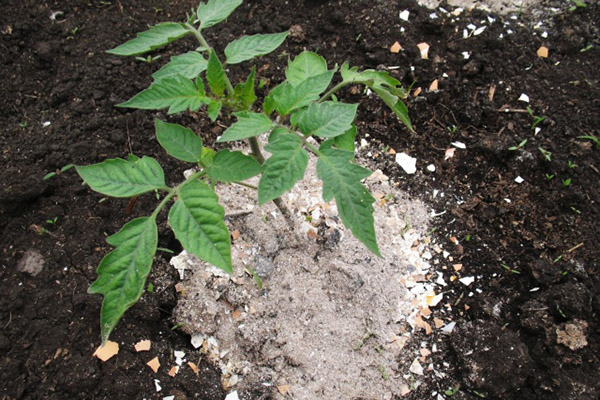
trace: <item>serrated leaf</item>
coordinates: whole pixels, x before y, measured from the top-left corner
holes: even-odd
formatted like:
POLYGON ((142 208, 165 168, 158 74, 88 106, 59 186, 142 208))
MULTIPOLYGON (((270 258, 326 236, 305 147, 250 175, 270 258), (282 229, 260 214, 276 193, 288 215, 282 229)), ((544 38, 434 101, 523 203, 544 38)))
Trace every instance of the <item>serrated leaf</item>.
POLYGON ((332 80, 334 72, 336 71, 333 70, 308 78, 296 86, 291 85, 289 82, 284 82, 273 97, 273 101, 279 114, 284 116, 295 110, 306 106, 312 102, 319 99, 320 94, 326 90, 332 80))
POLYGON ((280 46, 288 35, 289 31, 273 34, 259 34, 248 36, 244 36, 228 44, 224 51, 226 56, 226 60, 227 64, 237 64, 251 59, 255 57, 265 55, 270 53, 280 46))
POLYGON ((226 81, 227 77, 223 67, 214 50, 212 50, 209 57, 206 74, 206 78, 212 93, 219 97, 223 96, 224 93, 227 86, 226 81))
POLYGON ((127 161, 119 158, 113 159, 109 159, 101 163, 87 166, 77 166, 76 169, 78 173, 85 182, 93 190, 102 194, 114 197, 132 197, 149 191, 166 188, 163 171, 158 162, 149 157, 145 156, 140 159, 136 157, 127 161))
POLYGON ((200 27, 201 29, 210 27, 226 19, 237 7, 242 4, 242 0, 210 0, 206 3, 200 3, 197 12, 198 19, 200 20, 200 27))
POLYGON ((254 88, 254 83, 256 71, 256 67, 254 65, 247 79, 244 83, 237 84, 234 89, 234 94, 235 98, 239 104, 239 108, 243 110, 248 110, 257 99, 254 88))
POLYGON ((350 68, 348 64, 344 63, 340 70, 341 75, 344 82, 357 82, 366 84, 370 87, 377 87, 386 86, 390 88, 394 88, 401 85, 401 82, 389 75, 389 73, 385 71, 378 71, 370 69, 359 72, 357 67, 350 68))
POLYGON ((149 88, 142 91, 126 102, 116 105, 119 107, 123 107, 152 110, 157 109, 169 108, 168 113, 171 114, 183 111, 187 109, 194 111, 198 110, 200 106, 208 101, 204 94, 191 80, 179 75, 176 75, 163 78, 153 83, 149 88))
POLYGON ((330 101, 321 103, 311 103, 308 108, 299 114, 299 118, 292 118, 292 123, 298 127, 302 133, 308 136, 312 135, 325 138, 330 138, 342 135, 352 127, 352 123, 355 118, 358 105, 330 101))
POLYGON ((212 122, 216 121, 220 112, 222 108, 222 102, 220 101, 213 100, 211 99, 208 105, 208 109, 207 111, 208 115, 212 122))
POLYGON ((224 209, 219 205, 217 195, 204 183, 197 181, 191 181, 179 189, 177 200, 169 211, 169 223, 176 237, 188 252, 205 261, 227 272, 232 273, 230 234, 224 222, 224 209))
POLYGON ((170 61, 159 70, 152 75, 154 80, 158 80, 168 76, 179 75, 183 76, 189 79, 195 79, 201 73, 206 70, 208 62, 201 54, 195 51, 191 51, 181 55, 171 57, 170 61))
POLYGON ((373 90, 388 106, 394 113, 397 117, 411 132, 415 132, 412 126, 406 105, 395 95, 383 88, 378 88, 374 87, 373 90))
POLYGON ((357 127, 353 124, 351 128, 342 135, 333 138, 326 141, 321 144, 320 149, 330 148, 334 146, 338 149, 343 150, 354 153, 355 151, 355 140, 357 132, 357 127))
POLYGON ((128 309, 138 301, 143 292, 146 280, 150 270, 157 246, 158 238, 156 223, 154 217, 141 217, 133 220, 124 225, 120 231, 108 238, 107 242, 116 248, 103 258, 97 270, 98 276, 96 280, 89 288, 88 293, 98 293, 104 296, 101 311, 101 328, 102 344, 107 341, 111 332, 127 309, 128 309))
POLYGON ((196 163, 200 162, 200 157, 202 150, 202 139, 190 129, 177 124, 167 123, 155 118, 155 130, 157 139, 161 146, 173 157, 186 162, 196 163))
POLYGON ((313 52, 306 51, 301 53, 292 61, 288 65, 285 72, 287 81, 293 86, 297 86, 302 82, 307 79, 327 72, 327 64, 324 58, 313 52))
POLYGON ((242 111, 233 114, 237 117, 238 121, 229 127, 217 141, 218 142, 226 142, 244 139, 262 134, 267 132, 273 128, 273 123, 267 115, 246 111, 242 111))
POLYGON ((230 151, 226 149, 218 152, 213 158, 212 165, 208 168, 206 170, 208 177, 214 180, 225 182, 233 182, 245 180, 260 174, 262 167, 253 157, 246 155, 239 151, 230 151))
POLYGON ((274 140, 270 141, 265 150, 271 152, 272 156, 267 159, 263 165, 263 172, 259 184, 259 204, 263 204, 279 197, 293 187, 297 181, 303 178, 308 162, 308 155, 302 146, 302 139, 297 135, 290 133, 279 133, 274 140))
POLYGON ((317 163, 317 175, 323 182, 323 199, 328 202, 334 197, 341 218, 345 226, 351 230, 355 237, 359 240, 376 255, 380 256, 375 234, 373 214, 374 210, 372 204, 375 200, 369 192, 359 181, 369 176, 371 172, 364 168, 350 162, 353 157, 353 153, 335 149, 322 149, 317 163))
POLYGON ((286 85, 290 85, 289 82, 283 82, 271 90, 268 94, 264 99, 263 104, 263 111, 268 115, 272 114, 275 110, 277 106, 277 99, 283 91, 286 85))
POLYGON ((138 33, 136 38, 132 39, 121 45, 113 49, 107 51, 107 53, 123 56, 136 56, 154 50, 180 38, 191 32, 180 23, 166 22, 152 26, 149 30, 138 33))

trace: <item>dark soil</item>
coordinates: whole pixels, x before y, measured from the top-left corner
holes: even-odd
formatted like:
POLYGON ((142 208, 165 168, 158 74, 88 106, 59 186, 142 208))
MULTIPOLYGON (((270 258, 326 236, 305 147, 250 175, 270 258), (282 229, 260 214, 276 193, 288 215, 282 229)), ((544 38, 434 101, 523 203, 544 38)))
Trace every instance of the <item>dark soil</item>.
MULTIPOLYGON (((401 66, 393 73, 406 84, 424 89, 407 101, 417 134, 409 134, 379 101, 344 91, 339 96, 347 101, 361 101, 359 133, 370 142, 377 165, 414 196, 447 213, 436 218, 434 236, 453 249, 452 258, 465 267, 458 274, 477 278, 470 288, 455 282, 446 293, 446 318, 458 322, 454 335, 440 336, 442 352, 434 359, 449 378, 427 383, 404 398, 421 399, 454 386, 461 386, 453 398, 552 399, 597 399, 600 395, 600 360, 599 207, 600 149, 578 135, 600 135, 600 100, 598 93, 600 54, 600 6, 594 1, 574 12, 542 13, 549 38, 543 39, 527 11, 517 20, 497 17, 480 36, 463 39, 463 30, 470 21, 480 27, 489 14, 478 11, 462 14, 458 23, 439 11, 437 20, 409 0, 301 1, 246 1, 227 22, 215 27, 207 37, 218 49, 240 34, 279 32, 297 24, 301 32, 287 41, 278 53, 261 60, 258 74, 269 82, 265 91, 279 81, 288 56, 306 49, 319 51, 332 64, 347 61, 362 68, 401 66), (581 327, 587 344, 573 350, 556 340, 569 327, 581 327), (386 148, 418 158, 418 174, 405 175, 386 148), (529 95, 534 115, 547 116, 537 134, 530 128, 534 121, 518 98, 521 92, 529 95), (457 140, 467 145, 446 161, 443 153, 457 140), (430 60, 421 60, 416 43, 430 43, 430 60), (550 58, 537 58, 536 51, 542 43, 550 48, 550 58), (411 10, 410 23, 399 20, 398 11, 411 10), (396 40, 405 48, 397 55, 388 50, 396 40), (439 79, 439 92, 426 90, 434 79, 439 79), (553 153, 548 162, 537 148, 553 153), (527 143, 517 150, 507 150, 526 139, 527 143), (432 200, 434 188, 445 194, 432 200), (491 85, 497 87, 492 101, 489 97, 491 85), (432 162, 435 172, 424 169, 432 162), (461 52, 472 53, 468 61, 461 52)), ((151 64, 111 56, 103 52, 127 40, 150 24, 167 20, 182 20, 197 1, 86 1, 7 1, 0 3, 0 130, 1 165, 0 218, 0 399, 159 398, 171 394, 177 398, 224 399, 219 372, 209 365, 174 326, 170 313, 176 302, 176 274, 168 264, 169 254, 158 255, 150 279, 155 289, 145 294, 118 325, 111 338, 121 344, 120 355, 106 364, 90 356, 99 344, 100 297, 86 294, 100 260, 109 250, 104 237, 117 231, 127 218, 147 214, 154 206, 151 196, 140 198, 131 215, 126 215, 127 200, 107 199, 86 189, 72 169, 44 182, 41 177, 70 163, 84 165, 130 153, 153 156, 163 164, 169 181, 178 181, 183 167, 168 160, 153 138, 153 113, 113 107, 149 85, 151 73, 172 54, 195 45, 186 39, 162 52, 163 58, 151 64), (158 354, 167 361, 173 350, 184 350, 202 369, 197 375, 187 368, 171 379, 164 364, 157 375, 143 364, 158 354), (150 353, 134 353, 133 344, 146 337, 154 343, 150 353), (42 271, 23 272, 27 259, 42 271), (157 394, 153 379, 159 379, 163 390, 157 394)), ((206 123, 203 113, 170 118, 199 130, 209 144, 224 128, 206 123)), ((163 219, 159 246, 180 250, 163 219)), ((236 82, 244 79, 245 65, 231 69, 236 82)), ((256 392, 241 397, 258 398, 256 392)))

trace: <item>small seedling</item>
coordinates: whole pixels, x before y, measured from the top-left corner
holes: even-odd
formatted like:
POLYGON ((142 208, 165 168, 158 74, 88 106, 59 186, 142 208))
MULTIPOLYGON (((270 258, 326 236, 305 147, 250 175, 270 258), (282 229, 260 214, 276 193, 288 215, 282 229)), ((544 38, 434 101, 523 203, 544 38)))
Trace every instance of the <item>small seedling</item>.
POLYGON ((452 396, 457 393, 460 388, 460 384, 459 386, 458 384, 453 387, 449 389, 444 390, 444 394, 447 396, 452 396))
POLYGON ((582 214, 580 210, 579 210, 573 206, 571 206, 570 209, 574 212, 578 214, 582 214))
POLYGON ((389 379, 389 375, 386 370, 384 366, 380 364, 377 368, 380 373, 383 380, 387 380, 389 379))
POLYGON ((147 292, 152 293, 154 292, 154 285, 152 283, 148 283, 147 288, 147 292))
POLYGON ((569 12, 573 12, 580 8, 586 8, 587 6, 587 4, 582 0, 571 0, 570 2, 571 4, 568 9, 569 12))
POLYGON ((547 180, 549 181, 555 178, 555 175, 553 174, 545 174, 546 181, 547 180))
POLYGON ((502 268, 503 268, 511 273, 516 274, 520 274, 520 271, 517 270, 512 268, 505 264, 501 264, 502 268))
POLYGON ((135 57, 136 60, 146 63, 150 64, 157 60, 161 58, 161 56, 160 55, 156 56, 153 56, 149 55, 145 57, 135 57))
POLYGON ((456 133, 458 128, 457 127, 456 125, 451 125, 446 127, 447 131, 451 134, 455 134, 456 133))
POLYGON ((58 217, 53 217, 55 218, 46 220, 46 223, 49 225, 54 226, 56 225, 58 221, 58 217))
POLYGON ((521 141, 517 146, 513 146, 508 148, 509 151, 515 151, 521 148, 527 143, 528 139, 525 139, 521 141))
POLYGON ((571 169, 573 169, 577 167, 578 166, 574 163, 570 161, 567 161, 567 167, 571 169))
POLYGON ((579 50, 581 52, 579 53, 583 53, 586 52, 590 50, 595 46, 591 44, 579 50))
POLYGON ((20 128, 24 128, 23 129, 27 127, 28 126, 28 122, 26 121, 22 121, 24 122, 19 123, 20 128))
POLYGON ((571 182, 571 178, 567 178, 567 179, 562 180, 562 185, 563 187, 567 187, 570 186, 571 182))
POLYGON ((540 147, 538 147, 539 151, 541 152, 543 156, 546 161, 551 162, 551 157, 552 153, 551 152, 544 149, 540 147))
POLYGON ((547 119, 547 116, 538 116, 534 115, 533 111, 528 105, 527 108, 526 107, 528 113, 534 120, 534 121, 531 126, 531 130, 534 130, 536 126, 542 122, 546 119, 547 119))
POLYGON ((467 234, 464 239, 467 243, 468 242, 470 241, 472 237, 471 234, 467 234))
POLYGON ((577 138, 590 140, 594 142, 597 148, 600 148, 600 138, 592 135, 583 135, 581 136, 577 136, 579 137, 577 138))
POLYGON ((58 169, 55 171, 47 174, 41 179, 46 180, 47 180, 55 176, 58 176, 68 170, 75 166, 73 165, 75 164, 69 164, 59 169, 58 169))
POLYGON ((167 113, 196 112, 203 108, 213 123, 223 116, 227 120, 236 119, 216 140, 219 144, 247 140, 252 154, 226 149, 217 151, 205 146, 201 137, 184 126, 155 119, 155 133, 158 142, 170 156, 198 167, 182 182, 171 187, 166 184, 163 169, 155 159, 147 156, 110 159, 98 164, 75 168, 89 188, 107 196, 129 198, 152 192, 161 192, 162 198, 151 215, 132 219, 106 241, 116 248, 103 258, 98 268, 98 277, 88 291, 104 295, 101 316, 101 336, 104 344, 122 316, 141 296, 157 250, 158 236, 157 218, 163 209, 168 208, 168 224, 183 247, 191 254, 229 273, 233 271, 230 234, 224 220, 224 211, 214 190, 216 183, 237 184, 258 190, 258 205, 273 201, 290 224, 294 224, 290 212, 279 198, 304 177, 310 152, 317 156, 316 173, 321 181, 324 201, 335 201, 342 222, 372 253, 380 255, 375 233, 373 216, 375 199, 361 182, 372 172, 354 163, 357 105, 331 100, 341 88, 351 85, 363 85, 380 98, 410 131, 414 132, 404 103, 407 93, 400 82, 385 71, 371 70, 360 71, 347 63, 330 69, 325 59, 315 52, 305 51, 288 62, 283 82, 269 91, 258 107, 255 86, 257 67, 252 67, 246 79, 234 85, 227 73, 227 66, 243 63, 273 52, 284 42, 289 32, 243 36, 225 46, 223 59, 205 39, 204 30, 226 20, 243 0, 207 0, 183 23, 167 22, 158 24, 129 41, 109 51, 113 55, 138 57, 145 62, 159 57, 141 56, 186 36, 194 37, 201 47, 181 55, 173 55, 167 64, 153 74, 154 82, 149 87, 118 106, 146 110, 167 109, 167 113), (261 134, 268 137, 267 151, 272 155, 265 160, 258 138, 261 134), (260 177, 258 187, 243 182, 256 176, 260 177))

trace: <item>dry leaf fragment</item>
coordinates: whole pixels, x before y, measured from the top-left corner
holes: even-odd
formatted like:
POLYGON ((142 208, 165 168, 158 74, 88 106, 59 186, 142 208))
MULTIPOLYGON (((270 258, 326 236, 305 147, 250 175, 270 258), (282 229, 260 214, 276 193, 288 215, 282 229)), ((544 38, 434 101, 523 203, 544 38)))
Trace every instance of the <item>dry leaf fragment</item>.
POLYGON ((179 366, 172 366, 168 373, 169 376, 174 377, 179 371, 179 366))
POLYGON ((192 362, 188 362, 188 365, 192 370, 195 374, 197 374, 199 373, 199 369, 197 365, 196 364, 192 362))
POLYGON ((149 340, 142 340, 134 345, 136 352, 147 351, 149 351, 151 347, 151 341, 149 340))
POLYGON ((111 358, 119 352, 119 346, 117 342, 107 341, 104 346, 100 346, 94 353, 93 355, 99 359, 104 362, 111 358))
POLYGON ((549 54, 549 50, 547 47, 543 46, 541 46, 537 51, 537 56, 541 58, 547 58, 549 54))
POLYGON ((160 367, 160 363, 158 357, 156 357, 154 358, 145 364, 153 370, 153 372, 157 373, 160 367))
POLYGON ((435 79, 431 84, 429 88, 430 91, 437 91, 438 89, 438 79, 435 79))
POLYGON ((496 85, 491 85, 489 90, 488 97, 490 102, 492 102, 493 101, 496 89, 496 85))
POLYGON ((276 386, 281 395, 285 395, 289 392, 290 388, 290 385, 287 384, 276 386))
POLYGON ((416 45, 419 48, 421 57, 423 59, 428 59, 428 52, 430 47, 429 44, 425 43, 426 42, 422 42, 416 45))
POLYGON ((396 41, 390 48, 390 52, 393 53, 399 53, 400 50, 402 50, 402 47, 399 42, 396 41))

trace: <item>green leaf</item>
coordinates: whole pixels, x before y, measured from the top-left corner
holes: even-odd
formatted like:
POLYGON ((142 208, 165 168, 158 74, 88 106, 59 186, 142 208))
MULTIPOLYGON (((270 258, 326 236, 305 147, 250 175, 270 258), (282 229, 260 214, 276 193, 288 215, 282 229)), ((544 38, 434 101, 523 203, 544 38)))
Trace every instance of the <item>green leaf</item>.
POLYGON ((234 98, 238 101, 240 109, 244 110, 248 110, 257 99, 254 88, 254 83, 256 71, 256 67, 254 65, 245 83, 241 83, 236 85, 234 89, 234 98))
POLYGON ((258 34, 250 36, 244 36, 228 44, 224 51, 226 56, 226 62, 229 64, 237 64, 255 57, 265 55, 272 52, 283 43, 289 32, 289 31, 273 34, 258 34))
POLYGON ((226 81, 227 77, 223 67, 214 50, 211 50, 210 54, 207 67, 206 78, 208 83, 211 90, 217 97, 221 97, 224 93, 227 86, 226 81))
POLYGON ((271 90, 265 98, 263 102, 263 110, 268 116, 276 110, 277 104, 277 99, 281 94, 285 88, 285 87, 290 85, 289 82, 283 82, 271 90))
POLYGON ((291 133, 279 133, 274 140, 270 141, 265 150, 271 152, 272 156, 266 160, 263 166, 263 172, 259 184, 259 204, 263 204, 269 201, 279 197, 293 187, 297 181, 303 178, 308 162, 308 155, 302 146, 303 143, 300 137, 291 133))
POLYGON ((129 41, 113 49, 107 51, 107 53, 123 56, 135 56, 157 49, 190 33, 181 23, 166 22, 158 24, 143 32, 138 33, 136 38, 129 41))
POLYGON ((189 79, 194 79, 199 76, 200 73, 206 70, 208 62, 201 54, 195 51, 191 51, 181 55, 171 57, 170 61, 159 70, 152 75, 155 81, 168 76, 179 75, 183 76, 189 79))
POLYGON ((277 112, 283 116, 287 115, 294 110, 304 107, 313 101, 318 100, 321 93, 327 89, 336 71, 332 70, 327 72, 308 78, 296 86, 291 85, 289 82, 284 82, 273 97, 277 112))
POLYGON ((359 181, 369 176, 371 172, 364 168, 350 162, 353 157, 353 153, 335 149, 320 149, 317 165, 317 175, 323 182, 323 199, 328 202, 334 197, 341 218, 345 226, 351 230, 355 237, 359 240, 376 255, 380 256, 375 234, 373 214, 374 210, 372 204, 375 200, 369 192, 359 181))
POLYGON ((87 166, 77 166, 76 169, 78 173, 85 182, 93 190, 102 194, 114 197, 132 197, 149 191, 166 188, 163 171, 157 161, 149 157, 145 156, 140 159, 136 157, 132 158, 127 161, 119 158, 113 159, 109 159, 101 163, 87 166))
POLYGON ((351 128, 342 135, 338 136, 332 139, 326 141, 321 144, 321 148, 331 148, 332 145, 339 149, 354 153, 355 149, 355 141, 357 130, 356 126, 353 124, 351 128))
POLYGON ((123 107, 152 110, 157 109, 169 108, 168 113, 171 114, 183 111, 187 109, 194 111, 198 110, 202 104, 208 101, 203 92, 190 80, 180 75, 176 75, 163 78, 153 83, 149 88, 142 91, 126 102, 116 105, 119 107, 123 107))
POLYGON ((212 122, 216 121, 220 112, 222 108, 222 102, 220 101, 213 100, 211 99, 208 106, 208 115, 212 122))
POLYGON ((226 142, 244 139, 262 134, 267 132, 273 128, 273 123, 267 115, 246 111, 242 111, 233 114, 237 117, 238 121, 229 127, 217 141, 218 142, 226 142))
POLYGON ((232 152, 226 149, 220 151, 215 155, 211 166, 206 171, 207 174, 211 179, 224 182, 241 181, 245 180, 260 174, 262 167, 253 157, 246 155, 239 151, 232 152))
POLYGON ((302 82, 307 79, 327 72, 327 64, 324 58, 313 52, 306 51, 301 53, 292 61, 288 65, 285 72, 287 81, 293 86, 297 86, 302 82))
POLYGON ((202 139, 190 129, 177 124, 167 123, 155 118, 155 130, 157 139, 161 146, 173 157, 186 162, 196 163, 200 162, 200 157, 202 150, 202 139))
POLYGON ((242 0, 210 0, 206 3, 200 3, 197 12, 198 19, 200 20, 200 27, 201 29, 213 26, 227 18, 238 6, 242 4, 242 0))
POLYGON ((168 221, 176 237, 188 252, 205 261, 229 273, 232 271, 230 235, 224 221, 224 209, 219 205, 217 195, 204 183, 197 181, 191 181, 179 189, 177 200, 169 211, 168 221))
POLYGON ((300 115, 296 119, 296 113, 292 117, 292 124, 297 125, 301 132, 308 136, 312 135, 327 138, 343 135, 347 131, 352 128, 352 123, 355 118, 358 104, 348 104, 330 101, 321 103, 311 103, 307 109, 297 115, 300 115))
POLYGON ((344 63, 340 70, 341 75, 344 82, 353 82, 362 83, 370 87, 379 87, 386 86, 389 88, 393 88, 401 86, 401 82, 391 76, 386 71, 366 70, 359 72, 357 67, 350 68, 348 64, 344 63))
POLYGON ((101 311, 101 331, 102 343, 106 343, 110 334, 127 309, 136 303, 142 295, 146 280, 150 270, 157 246, 158 238, 156 223, 154 217, 142 217, 133 220, 124 225, 120 231, 108 238, 107 242, 116 248, 103 258, 97 270, 98 276, 96 280, 89 288, 88 293, 98 293, 104 295, 101 311))
POLYGON ((388 106, 394 113, 397 117, 411 132, 415 132, 412 126, 406 105, 399 99, 399 97, 391 93, 387 89, 374 87, 373 90, 388 106))

